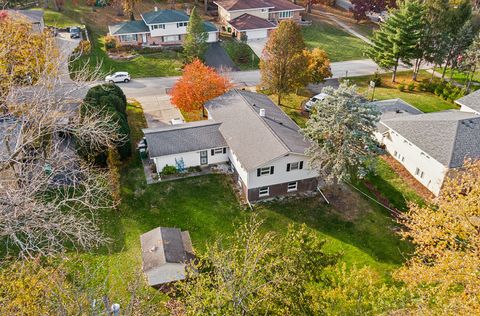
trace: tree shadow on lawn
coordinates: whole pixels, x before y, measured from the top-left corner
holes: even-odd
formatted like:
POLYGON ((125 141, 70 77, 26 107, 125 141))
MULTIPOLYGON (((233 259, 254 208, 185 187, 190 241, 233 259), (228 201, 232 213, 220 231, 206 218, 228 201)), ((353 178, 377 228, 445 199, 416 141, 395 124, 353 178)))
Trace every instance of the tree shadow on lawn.
MULTIPOLYGON (((408 243, 401 240, 395 233, 398 227, 392 218, 383 210, 367 201, 363 201, 362 205, 369 205, 368 209, 362 209, 352 218, 346 219, 344 213, 351 210, 337 209, 324 203, 320 196, 310 198, 294 199, 281 202, 267 202, 255 208, 266 217, 265 228, 279 230, 279 223, 285 228, 292 222, 300 224, 304 223, 324 236, 329 240, 331 250, 345 253, 344 259, 347 263, 360 264, 376 264, 375 262, 391 265, 398 265, 404 262, 406 254, 410 252, 411 247, 408 243)), ((358 195, 359 200, 364 198, 358 195)))

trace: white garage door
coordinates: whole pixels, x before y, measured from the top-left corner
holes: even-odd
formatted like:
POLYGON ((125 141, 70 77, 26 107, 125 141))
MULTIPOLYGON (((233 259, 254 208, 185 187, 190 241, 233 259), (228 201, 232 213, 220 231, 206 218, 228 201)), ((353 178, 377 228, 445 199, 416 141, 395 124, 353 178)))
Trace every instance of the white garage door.
POLYGON ((250 40, 267 38, 268 34, 268 32, 265 28, 265 30, 258 30, 246 31, 247 39, 250 40))
POLYGON ((218 41, 218 37, 217 36, 218 32, 210 32, 209 31, 208 36, 207 42, 210 43, 216 42, 218 41))

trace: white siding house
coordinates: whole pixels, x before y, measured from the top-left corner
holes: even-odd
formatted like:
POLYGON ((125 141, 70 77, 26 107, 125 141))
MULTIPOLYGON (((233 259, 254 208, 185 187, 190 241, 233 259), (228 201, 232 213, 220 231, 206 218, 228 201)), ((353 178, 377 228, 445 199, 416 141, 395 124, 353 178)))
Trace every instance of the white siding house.
POLYGON ((379 142, 385 146, 386 151, 402 164, 409 173, 436 196, 440 194, 443 183, 450 169, 461 167, 467 158, 480 159, 480 116, 471 112, 453 110, 430 113, 423 113, 402 100, 396 99, 375 102, 374 103, 382 114, 375 136, 379 142))
POLYGON ((196 166, 207 166, 226 163, 232 171, 236 181, 241 187, 246 199, 251 202, 287 194, 294 194, 298 192, 313 192, 317 190, 317 172, 311 169, 304 153, 309 144, 299 132, 299 127, 277 106, 265 95, 239 90, 232 90, 210 101, 206 105, 208 120, 153 129, 144 129, 150 159, 155 163, 159 174, 166 165, 175 166, 180 169, 196 166))

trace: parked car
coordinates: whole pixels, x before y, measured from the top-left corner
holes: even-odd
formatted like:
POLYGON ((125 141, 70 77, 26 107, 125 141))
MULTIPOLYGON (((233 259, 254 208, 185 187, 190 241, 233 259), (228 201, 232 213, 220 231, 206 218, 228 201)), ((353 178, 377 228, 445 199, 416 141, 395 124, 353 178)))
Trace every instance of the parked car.
POLYGON ((74 26, 69 28, 70 38, 73 39, 77 39, 81 38, 81 31, 80 27, 76 26, 74 26))
POLYGON ((131 80, 130 76, 128 72, 116 72, 111 75, 107 76, 105 79, 106 82, 113 83, 123 82, 127 83, 131 80))
POLYGON ((316 102, 321 101, 327 97, 328 95, 324 93, 321 93, 314 96, 307 101, 305 105, 305 111, 310 112, 312 108, 315 104, 316 102))

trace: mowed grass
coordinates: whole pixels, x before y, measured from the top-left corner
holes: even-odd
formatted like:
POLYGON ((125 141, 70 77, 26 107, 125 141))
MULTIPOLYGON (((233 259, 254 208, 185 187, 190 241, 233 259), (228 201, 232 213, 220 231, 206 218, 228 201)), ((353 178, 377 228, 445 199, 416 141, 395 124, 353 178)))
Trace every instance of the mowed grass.
MULTIPOLYGON (((197 251, 204 251, 206 244, 224 236, 232 235, 237 227, 252 214, 251 210, 239 204, 233 190, 231 178, 225 175, 210 175, 150 185, 146 184, 142 166, 139 157, 135 156, 123 166, 121 175, 122 201, 118 209, 101 214, 101 228, 111 240, 110 244, 96 251, 72 255, 71 258, 81 259, 83 267, 72 264, 72 271, 87 269, 101 269, 94 282, 102 283, 108 275, 108 284, 113 290, 109 298, 127 305, 129 299, 128 286, 141 272, 141 260, 140 235, 159 226, 176 227, 190 232, 194 246, 197 251)), ((325 250, 329 252, 341 252, 343 256, 342 260, 349 266, 369 266, 380 272, 387 280, 391 271, 403 262, 405 254, 410 251, 410 246, 399 239, 395 232, 396 225, 387 211, 371 203, 357 193, 352 193, 347 195, 352 202, 343 206, 328 206, 320 196, 309 198, 294 199, 258 204, 254 210, 264 222, 263 232, 273 231, 282 235, 290 224, 305 224, 323 239, 327 240, 325 250)), ((130 104, 128 108, 128 117, 132 132, 133 147, 143 135, 140 129, 146 125, 140 104, 130 104)), ((153 294, 152 289, 144 287, 142 293, 153 294)), ((154 299, 161 301, 165 298, 161 296, 154 299)))
POLYGON ((101 74, 109 74, 118 71, 125 71, 129 72, 132 78, 150 77, 176 76, 181 74, 182 61, 179 53, 167 50, 146 54, 141 54, 129 60, 115 60, 109 57, 105 49, 103 37, 108 33, 108 24, 113 24, 128 20, 128 17, 121 18, 116 15, 117 9, 109 7, 101 8, 95 8, 95 13, 90 6, 86 5, 85 0, 80 0, 77 5, 73 5, 71 0, 66 0, 63 11, 59 12, 49 9, 45 9, 45 24, 60 27, 76 25, 87 25, 87 29, 92 46, 91 54, 75 59, 71 66, 71 70, 81 69, 85 64, 89 65, 92 70, 98 67, 101 74))
MULTIPOLYGON (((374 97, 375 100, 381 100, 399 98, 416 107, 420 110, 426 113, 452 109, 459 109, 454 103, 444 100, 432 93, 419 91, 418 86, 419 82, 424 79, 429 79, 431 75, 425 71, 421 71, 415 83, 416 87, 414 91, 400 91, 397 86, 401 83, 408 85, 411 81, 412 71, 398 72, 396 83, 391 83, 391 73, 381 74, 382 81, 381 86, 375 88, 374 97)), ((358 88, 358 92, 362 94, 369 99, 372 97, 372 91, 369 87, 369 83, 372 77, 373 76, 363 76, 348 78, 351 82, 356 84, 358 88)))
POLYGON ((365 43, 360 39, 346 32, 339 28, 326 23, 315 22, 310 26, 302 27, 302 32, 306 44, 308 48, 320 48, 326 51, 329 57, 332 62, 351 60, 365 59, 366 58, 363 54, 365 43))
POLYGON ((53 26, 57 28, 64 28, 77 25, 80 23, 76 20, 72 19, 67 16, 62 12, 55 11, 51 9, 44 9, 36 8, 33 10, 43 10, 44 12, 44 20, 45 24, 49 26, 53 26))

